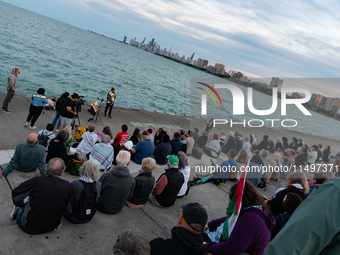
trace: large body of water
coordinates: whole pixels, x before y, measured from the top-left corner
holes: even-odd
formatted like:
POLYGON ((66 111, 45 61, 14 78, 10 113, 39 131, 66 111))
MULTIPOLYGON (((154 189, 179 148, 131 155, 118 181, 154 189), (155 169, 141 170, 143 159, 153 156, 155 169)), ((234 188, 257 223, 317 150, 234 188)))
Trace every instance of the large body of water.
MULTIPOLYGON (((202 79, 212 85, 225 82, 208 74, 169 60, 72 26, 5 3, 0 1, 0 85, 0 90, 6 90, 7 75, 13 67, 18 66, 22 69, 18 76, 19 84, 16 94, 25 94, 34 92, 41 87, 46 88, 46 95, 59 96, 65 91, 72 93, 76 92, 81 95, 86 95, 86 100, 92 101, 98 98, 104 98, 112 86, 116 89, 117 97, 115 104, 126 107, 133 107, 184 114, 198 115, 200 107, 200 96, 190 88, 190 79, 202 79)), ((294 130, 316 135, 340 139, 339 122, 332 119, 316 113, 309 117, 302 114, 294 105, 288 108, 287 116, 280 116, 280 107, 270 116, 255 116, 246 109, 245 117, 238 117, 233 120, 252 119, 296 119, 299 124, 294 130)), ((232 98, 226 91, 222 91, 223 104, 231 107, 214 107, 214 117, 229 119, 232 118, 232 98)), ((271 105, 271 97, 258 92, 254 92, 254 106, 259 109, 269 109, 271 105)), ((240 86, 246 97, 246 87, 240 86)), ((212 103, 208 100, 208 106, 212 103)))

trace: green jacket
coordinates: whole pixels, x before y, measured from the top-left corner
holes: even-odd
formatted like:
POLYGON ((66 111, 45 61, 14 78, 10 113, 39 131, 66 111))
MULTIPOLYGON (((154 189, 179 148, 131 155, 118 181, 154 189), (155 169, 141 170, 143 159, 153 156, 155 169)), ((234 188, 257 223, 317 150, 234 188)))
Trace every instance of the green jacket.
POLYGON ((46 167, 45 156, 45 147, 39 144, 33 145, 26 143, 22 143, 17 145, 14 155, 6 168, 2 173, 5 177, 14 170, 25 172, 30 172, 34 171, 38 168, 42 176, 46 176, 45 167, 46 167))
POLYGON ((308 197, 296 210, 292 215, 288 222, 267 247, 263 255, 289 255, 312 254, 332 255, 340 253, 340 178, 335 178, 325 183, 312 193, 308 197))

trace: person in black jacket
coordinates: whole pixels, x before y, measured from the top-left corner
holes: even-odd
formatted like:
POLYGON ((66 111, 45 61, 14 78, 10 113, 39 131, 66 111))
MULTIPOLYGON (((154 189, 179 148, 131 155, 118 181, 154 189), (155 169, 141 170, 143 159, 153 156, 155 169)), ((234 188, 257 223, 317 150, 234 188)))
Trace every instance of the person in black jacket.
POLYGON ((48 147, 48 153, 46 157, 46 163, 47 163, 53 158, 57 157, 62 159, 65 163, 65 165, 68 165, 69 160, 74 159, 78 160, 78 154, 68 155, 67 152, 67 148, 64 142, 68 139, 69 135, 67 131, 63 130, 58 134, 56 138, 51 140, 50 143, 48 147))
POLYGON ((61 97, 57 100, 56 105, 56 113, 55 118, 54 118, 52 123, 56 129, 57 133, 59 131, 60 123, 60 113, 62 109, 63 105, 65 101, 69 96, 69 94, 70 93, 66 92, 61 95, 61 97))
POLYGON ((22 183, 12 191, 12 195, 13 203, 17 206, 11 214, 11 219, 15 219, 20 229, 27 233, 32 235, 50 232, 60 227, 63 214, 70 214, 72 210, 73 197, 71 184, 67 181, 60 178, 66 167, 63 161, 59 158, 55 158, 50 160, 47 166, 47 171, 48 176, 36 177, 22 183), (29 197, 28 201, 25 204, 24 200, 28 195, 29 197))
POLYGON ((233 149, 236 150, 237 146, 237 139, 236 141, 235 136, 233 132, 229 132, 228 135, 228 140, 226 144, 221 148, 221 152, 226 153, 224 154, 228 154, 229 150, 233 149))
POLYGON ((307 159, 307 149, 303 148, 302 147, 300 154, 296 156, 295 164, 297 168, 298 168, 305 164, 305 163, 307 159))
POLYGON ((268 135, 264 135, 263 138, 263 140, 256 146, 255 150, 257 150, 261 151, 263 149, 268 150, 269 144, 269 140, 268 142, 269 137, 268 135))
POLYGON ((170 239, 157 238, 150 241, 151 255, 205 255, 206 253, 203 244, 203 239, 201 235, 205 227, 208 218, 206 210, 203 206, 196 202, 194 203, 190 203, 182 206, 183 210, 178 222, 177 227, 174 227, 171 231, 172 238, 170 239))

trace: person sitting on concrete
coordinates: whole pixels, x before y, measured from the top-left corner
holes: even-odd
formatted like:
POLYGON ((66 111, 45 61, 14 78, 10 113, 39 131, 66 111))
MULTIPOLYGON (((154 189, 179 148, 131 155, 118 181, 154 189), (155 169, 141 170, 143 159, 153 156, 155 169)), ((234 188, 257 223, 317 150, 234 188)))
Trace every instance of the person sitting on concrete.
POLYGON ((124 229, 122 233, 120 234, 119 235, 115 244, 113 247, 113 254, 116 255, 150 255, 150 246, 144 233, 136 229, 124 229))
POLYGON ((92 159, 97 160, 99 163, 99 169, 106 172, 107 171, 111 168, 113 160, 114 155, 114 151, 112 146, 110 143, 110 139, 109 135, 104 134, 101 139, 101 143, 98 143, 94 145, 91 151, 89 158, 92 159))
POLYGON ((134 191, 135 185, 135 178, 131 175, 129 171, 128 166, 130 162, 130 153, 126 151, 120 151, 116 158, 117 164, 111 171, 104 174, 98 181, 102 183, 102 187, 100 197, 97 202, 97 206, 96 207, 100 212, 108 214, 115 214, 120 212, 123 208, 127 200, 132 197, 134 191))
POLYGON ((264 179, 268 185, 271 185, 269 181, 271 180, 269 179, 273 179, 277 182, 282 182, 279 180, 280 174, 281 161, 282 161, 280 153, 274 152, 270 160, 268 160, 268 162, 266 166, 267 167, 266 170, 263 175, 262 178, 264 178, 264 179))
POLYGON ((115 149, 116 146, 120 146, 124 144, 128 141, 129 137, 129 135, 127 131, 128 130, 128 126, 125 124, 123 124, 121 128, 122 131, 117 134, 114 140, 114 144, 113 145, 115 149))
POLYGON ((111 144, 113 140, 113 137, 110 126, 105 126, 101 132, 100 130, 97 134, 97 142, 101 142, 101 140, 102 136, 107 135, 109 135, 110 138, 109 143, 111 144))
POLYGON ((189 156, 193 153, 192 152, 195 142, 193 136, 194 135, 193 131, 190 130, 188 131, 189 137, 186 138, 187 147, 186 154, 188 156, 189 156))
POLYGON ((322 145, 320 144, 318 144, 317 155, 318 155, 317 158, 316 162, 321 162, 322 160, 322 152, 321 148, 322 150, 322 145))
POLYGON ((202 134, 203 135, 198 138, 197 147, 199 148, 203 148, 206 144, 208 140, 207 133, 206 131, 203 131, 202 134))
POLYGON ((153 142, 154 142, 154 137, 153 130, 150 128, 148 128, 147 131, 148 131, 150 135, 149 139, 153 142))
POLYGON ((27 233, 32 235, 50 232, 61 226, 61 219, 64 214, 69 214, 73 211, 71 207, 73 196, 72 187, 69 182, 60 178, 66 167, 62 159, 58 158, 55 158, 50 160, 47 166, 47 172, 48 176, 36 177, 22 183, 12 191, 12 195, 13 203, 17 206, 11 214, 11 218, 15 219, 20 229, 27 233), (28 195, 29 197, 28 201, 25 204, 24 200, 28 195))
POLYGON ((147 157, 151 157, 153 158, 154 149, 154 145, 149 138, 149 134, 150 135, 148 131, 143 131, 142 136, 143 140, 139 142, 133 150, 132 153, 132 159, 135 163, 140 164, 141 164, 142 160, 147 157))
POLYGON ((324 150, 322 155, 322 159, 323 163, 329 163, 329 160, 331 152, 330 149, 331 151, 331 147, 328 145, 327 145, 324 150))
POLYGON ((198 128, 194 128, 193 138, 195 142, 194 145, 195 146, 197 146, 198 140, 199 134, 198 136, 199 129, 198 128))
POLYGON ((188 161, 187 157, 184 152, 180 151, 177 155, 178 159, 179 157, 179 162, 178 167, 179 171, 183 174, 184 178, 184 182, 181 188, 181 189, 177 195, 177 198, 181 198, 185 196, 186 195, 188 195, 190 188, 188 185, 188 181, 190 176, 190 172, 191 170, 188 161))
POLYGON ((236 148, 237 153, 239 153, 239 152, 242 148, 243 147, 242 134, 237 134, 236 139, 237 143, 237 147, 236 148))
POLYGON ((328 181, 310 195, 294 212, 287 223, 277 236, 270 242, 265 251, 264 255, 300 254, 338 254, 340 249, 340 216, 339 212, 340 190, 340 178, 335 178, 329 181, 328 181))
POLYGON ((268 146, 267 150, 271 153, 274 153, 275 151, 275 142, 273 138, 271 137, 269 137, 268 142, 268 146))
POLYGON ((167 158, 165 158, 169 155, 171 155, 172 148, 169 141, 170 140, 168 135, 166 134, 162 137, 161 142, 154 150, 154 152, 153 154, 155 158, 157 164, 161 165, 165 165, 167 162, 167 158))
POLYGON ((294 193, 290 192, 285 196, 283 201, 282 206, 285 210, 285 212, 280 214, 275 217, 276 224, 275 228, 271 231, 271 240, 278 234, 288 221, 293 213, 302 202, 302 200, 300 196, 294 193))
POLYGON ((87 132, 86 132, 82 135, 82 139, 78 146, 77 146, 76 150, 81 152, 86 155, 88 159, 90 154, 93 147, 97 141, 97 134, 93 131, 95 131, 95 127, 94 125, 90 125, 87 132))
POLYGON ((131 136, 129 140, 133 142, 133 145, 137 145, 137 143, 141 141, 142 138, 140 134, 140 130, 139 128, 135 128, 135 129, 132 136, 131 136))
POLYGON ((263 175, 263 170, 262 166, 264 166, 265 165, 261 157, 257 155, 253 155, 251 159, 248 168, 249 166, 249 171, 247 174, 247 178, 246 176, 247 181, 251 182, 254 186, 258 186, 259 182, 260 183, 262 175, 263 175))
POLYGON ((123 150, 128 151, 132 156, 133 146, 133 142, 131 141, 127 141, 126 143, 120 146, 115 146, 114 149, 114 156, 113 163, 114 165, 118 164, 116 162, 116 158, 119 152, 119 151, 123 150))
MULTIPOLYGON (((252 183, 245 181, 241 209, 238 219, 232 231, 228 233, 228 227, 223 225, 228 224, 227 216, 225 217, 214 220, 208 223, 205 234, 203 237, 206 242, 204 246, 206 252, 216 255, 223 254, 244 254, 262 254, 270 241, 271 231, 275 226, 275 219, 270 213, 270 211, 263 198, 252 183)), ((229 195, 230 202, 233 198, 237 190, 238 182, 231 187, 229 195)), ((234 212, 230 212, 228 207, 228 215, 234 212)))
POLYGON ((181 134, 180 139, 180 141, 182 145, 181 148, 181 152, 182 150, 185 154, 187 150, 187 143, 186 139, 185 132, 184 130, 180 130, 180 136, 181 134))
POLYGON ((248 156, 249 155, 250 155, 251 146, 249 137, 245 137, 245 142, 243 144, 242 149, 246 151, 248 156))
POLYGON ((6 176, 12 172, 13 170, 17 170, 23 172, 33 172, 38 168, 42 176, 46 176, 45 169, 46 165, 45 160, 45 147, 38 144, 38 135, 35 133, 30 133, 27 139, 27 143, 22 143, 17 145, 15 151, 14 155, 5 169, 1 174, 0 172, 0 178, 6 176))
POLYGON ((149 197, 149 201, 155 205, 159 207, 168 207, 172 206, 175 202, 178 194, 184 182, 184 178, 183 174, 179 171, 178 167, 179 161, 178 157, 174 155, 167 156, 168 160, 167 164, 168 168, 159 178, 149 197))
POLYGON ((269 136, 268 135, 264 135, 263 138, 263 139, 255 148, 255 150, 261 151, 262 149, 267 150, 268 150, 269 143, 268 138, 269 140, 269 136))
POLYGON ((179 132, 175 132, 173 138, 174 139, 170 141, 170 144, 172 148, 171 153, 171 155, 177 155, 181 148, 182 144, 180 141, 180 134, 179 132))
POLYGON ((236 157, 237 153, 237 151, 233 149, 231 149, 230 151, 229 149, 227 156, 228 156, 228 160, 223 161, 220 165, 220 168, 221 170, 219 174, 221 178, 223 178, 224 181, 226 181, 230 179, 236 179, 237 175, 237 165, 235 160, 233 159, 236 157))
POLYGON ((53 158, 57 158, 55 157, 61 158, 64 162, 66 166, 68 165, 69 161, 73 159, 78 160, 78 154, 76 153, 77 154, 68 155, 67 150, 67 146, 66 148, 65 141, 68 139, 69 135, 65 130, 62 130, 57 136, 55 139, 51 140, 50 145, 49 143, 48 153, 46 157, 46 163, 47 163, 53 158))
POLYGON ((183 205, 182 208, 183 210, 178 222, 177 227, 172 228, 171 233, 171 239, 156 238, 150 241, 151 255, 195 255, 206 255, 203 244, 203 238, 200 236, 205 227, 208 217, 206 210, 203 206, 196 202, 183 205))
POLYGON ((314 174, 309 178, 309 194, 308 192, 307 197, 311 194, 312 191, 317 189, 324 183, 329 180, 328 179, 324 172, 318 172, 314 174))
POLYGON ((311 164, 315 164, 315 162, 316 162, 318 158, 318 154, 317 149, 318 151, 318 147, 317 145, 313 145, 311 148, 310 157, 308 163, 311 164))
POLYGON ((296 166, 296 164, 295 151, 292 149, 288 149, 285 151, 287 151, 286 153, 289 159, 289 165, 288 163, 289 171, 289 172, 293 170, 296 166))
POLYGON ((65 214, 65 218, 70 222, 74 224, 87 223, 90 221, 96 212, 95 204, 98 199, 100 195, 101 187, 101 183, 97 181, 99 173, 99 169, 98 168, 99 164, 97 160, 90 159, 83 164, 79 170, 79 174, 80 176, 79 180, 72 181, 71 186, 72 184, 74 202, 72 210, 72 214, 66 215, 65 214), (86 189, 86 193, 82 196, 83 189, 86 189))
POLYGON ((274 216, 278 215, 280 213, 284 213, 284 208, 282 208, 282 203, 285 196, 286 195, 290 192, 292 192, 299 195, 300 196, 302 200, 306 199, 306 195, 309 194, 309 187, 308 182, 306 176, 303 172, 297 172, 290 172, 288 176, 288 180, 287 184, 283 187, 278 189, 272 196, 270 200, 266 203, 269 205, 271 211, 274 216))
POLYGON ((43 129, 38 132, 38 138, 39 136, 39 135, 46 136, 46 140, 45 144, 40 144, 43 145, 46 149, 44 150, 48 151, 48 148, 50 141, 56 137, 54 133, 53 134, 54 125, 52 123, 48 123, 50 124, 47 124, 46 129, 43 129), (46 148, 45 146, 46 143, 46 148))
POLYGON ((296 156, 296 165, 297 169, 301 168, 305 163, 307 159, 307 149, 303 148, 302 148, 299 155, 296 156))
POLYGON ((237 146, 237 142, 236 140, 233 132, 229 132, 228 135, 228 140, 226 144, 221 148, 221 152, 226 153, 224 154, 228 154, 229 150, 233 149, 236 150, 237 146))
POLYGON ((156 132, 155 136, 154 137, 154 145, 157 146, 161 143, 161 140, 165 134, 167 134, 165 130, 162 129, 164 128, 159 128, 156 132))
POLYGON ((156 177, 152 176, 152 172, 156 165, 156 161, 152 158, 148 157, 149 158, 144 158, 142 161, 142 172, 137 176, 135 178, 136 183, 133 195, 132 196, 126 203, 129 207, 134 208, 139 208, 143 206, 148 200, 148 198, 154 186, 155 182, 155 178, 156 177))
POLYGON ((214 158, 218 158, 220 154, 220 146, 219 139, 217 134, 214 134, 213 136, 213 140, 209 143, 207 147, 205 146, 202 148, 205 153, 210 157, 214 158))

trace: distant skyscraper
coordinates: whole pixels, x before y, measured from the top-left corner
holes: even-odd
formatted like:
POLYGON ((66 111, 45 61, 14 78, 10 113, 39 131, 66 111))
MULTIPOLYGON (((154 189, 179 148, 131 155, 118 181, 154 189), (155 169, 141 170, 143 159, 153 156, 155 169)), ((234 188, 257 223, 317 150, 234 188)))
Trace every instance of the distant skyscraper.
POLYGON ((216 64, 215 67, 215 73, 218 74, 224 74, 224 69, 225 65, 220 63, 218 64, 216 64))
POLYGON ((142 44, 145 44, 146 37, 144 37, 144 41, 143 39, 142 44))
POLYGON ((194 52, 190 58, 189 63, 192 64, 195 53, 194 52))
POLYGON ((126 43, 127 36, 124 36, 123 44, 124 43, 126 43))
POLYGON ((203 63, 203 59, 202 58, 198 58, 198 59, 195 64, 197 67, 201 67, 203 63))
POLYGON ((201 67, 205 69, 207 69, 208 65, 208 60, 203 60, 202 66, 201 67))
POLYGON ((151 41, 150 46, 154 46, 155 41, 154 37, 151 41))
POLYGON ((272 79, 269 87, 272 88, 277 87, 277 91, 280 91, 282 84, 283 84, 283 80, 278 78, 279 77, 273 77, 272 79))

